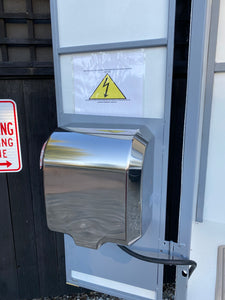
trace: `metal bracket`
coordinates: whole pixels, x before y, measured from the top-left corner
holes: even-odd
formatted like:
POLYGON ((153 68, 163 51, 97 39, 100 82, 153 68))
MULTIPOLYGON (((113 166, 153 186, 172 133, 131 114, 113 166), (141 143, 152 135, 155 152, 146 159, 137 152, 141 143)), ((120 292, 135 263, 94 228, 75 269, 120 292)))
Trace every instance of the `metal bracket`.
POLYGON ((172 241, 168 241, 162 240, 159 242, 159 246, 157 249, 155 248, 148 249, 139 247, 132 247, 132 250, 143 255, 149 256, 150 257, 162 259, 166 259, 183 260, 188 259, 185 255, 186 244, 179 244, 172 241))
POLYGON ((168 259, 185 259, 186 257, 184 256, 185 250, 185 244, 177 243, 176 243, 172 241, 162 241, 162 243, 160 247, 160 252, 164 254, 166 254, 168 259))

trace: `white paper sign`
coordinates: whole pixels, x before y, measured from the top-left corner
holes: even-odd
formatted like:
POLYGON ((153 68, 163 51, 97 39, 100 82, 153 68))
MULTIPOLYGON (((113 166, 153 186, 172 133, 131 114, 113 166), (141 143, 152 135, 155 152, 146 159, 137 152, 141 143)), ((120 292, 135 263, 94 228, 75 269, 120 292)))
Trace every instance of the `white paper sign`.
POLYGON ((0 100, 0 172, 17 172, 22 169, 22 165, 20 145, 19 132, 17 118, 17 111, 15 102, 12 100, 0 100))
POLYGON ((111 116, 118 116, 143 117, 143 89, 145 65, 144 62, 144 50, 138 50, 104 52, 88 54, 82 54, 74 56, 73 60, 74 68, 74 80, 75 90, 74 94, 75 104, 75 113, 80 114, 100 115, 111 116))

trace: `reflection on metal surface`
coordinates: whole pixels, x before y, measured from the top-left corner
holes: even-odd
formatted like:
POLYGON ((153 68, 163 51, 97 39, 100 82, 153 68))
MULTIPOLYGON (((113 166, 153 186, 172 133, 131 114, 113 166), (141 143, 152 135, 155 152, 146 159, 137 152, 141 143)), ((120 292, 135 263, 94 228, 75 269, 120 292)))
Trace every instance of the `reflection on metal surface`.
POLYGON ((44 173, 45 195, 48 227, 52 230, 70 234, 78 245, 95 249, 107 242, 113 242, 128 245, 138 239, 141 235, 141 176, 144 157, 147 141, 143 138, 139 132, 119 131, 114 132, 110 131, 92 132, 90 128, 88 132, 74 132, 68 131, 56 132, 52 134, 45 149, 44 162, 44 173))

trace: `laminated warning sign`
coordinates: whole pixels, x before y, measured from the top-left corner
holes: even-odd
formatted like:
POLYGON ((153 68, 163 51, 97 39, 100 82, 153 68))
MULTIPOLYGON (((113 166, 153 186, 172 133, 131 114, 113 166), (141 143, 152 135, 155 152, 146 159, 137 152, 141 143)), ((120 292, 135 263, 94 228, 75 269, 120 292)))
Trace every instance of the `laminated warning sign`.
POLYGON ((17 117, 17 112, 16 103, 12 100, 0 100, 0 172, 19 172, 22 168, 21 152, 20 147, 19 131, 17 117))
POLYGON ((73 60, 74 94, 74 103, 75 113, 82 114, 114 116, 122 116, 143 117, 143 112, 144 102, 143 97, 145 64, 143 49, 139 49, 135 50, 127 50, 78 54, 74 55, 73 60))

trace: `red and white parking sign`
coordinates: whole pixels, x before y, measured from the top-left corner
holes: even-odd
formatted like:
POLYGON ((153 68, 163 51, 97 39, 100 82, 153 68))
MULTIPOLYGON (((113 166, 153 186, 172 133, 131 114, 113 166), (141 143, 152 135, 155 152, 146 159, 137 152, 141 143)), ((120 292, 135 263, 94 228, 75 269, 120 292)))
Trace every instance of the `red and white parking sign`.
POLYGON ((16 103, 12 100, 0 100, 0 172, 18 172, 22 169, 22 165, 20 145, 19 132, 18 128, 17 115, 16 103))

